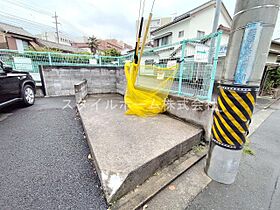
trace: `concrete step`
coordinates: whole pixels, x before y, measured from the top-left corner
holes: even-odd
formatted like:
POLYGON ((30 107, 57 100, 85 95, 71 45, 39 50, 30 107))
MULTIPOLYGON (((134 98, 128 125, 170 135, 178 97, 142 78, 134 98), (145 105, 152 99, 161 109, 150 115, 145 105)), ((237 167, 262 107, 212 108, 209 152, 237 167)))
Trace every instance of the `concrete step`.
MULTIPOLYGON (((148 179, 134 190, 129 193, 113 204, 111 208, 113 210, 124 210, 131 209, 129 210, 139 209, 145 206, 151 207, 154 202, 154 197, 163 190, 167 188, 167 186, 175 186, 171 184, 171 183, 180 176, 192 167, 202 159, 206 156, 206 150, 204 146, 198 146, 199 150, 196 149, 192 150, 185 155, 166 167, 156 172, 153 176, 148 179)), ((187 186, 191 186, 190 182, 187 186)), ((158 209, 162 209, 160 205, 158 209)), ((206 180, 210 180, 209 178, 206 180)), ((169 200, 168 198, 165 200, 169 200)))
POLYGON ((80 114, 97 171, 108 203, 116 201, 143 183, 158 170, 168 165, 184 155, 196 145, 200 143, 202 136, 202 129, 162 114, 154 117, 142 118, 134 116, 125 115, 125 107, 122 96, 114 94, 90 95, 83 104, 78 105, 78 109, 80 114))
POLYGON ((206 158, 203 158, 190 168, 168 185, 159 192, 150 200, 143 205, 143 209, 148 210, 179 210, 186 209, 191 204, 198 194, 205 190, 212 180, 206 175, 204 171, 205 163, 206 158))

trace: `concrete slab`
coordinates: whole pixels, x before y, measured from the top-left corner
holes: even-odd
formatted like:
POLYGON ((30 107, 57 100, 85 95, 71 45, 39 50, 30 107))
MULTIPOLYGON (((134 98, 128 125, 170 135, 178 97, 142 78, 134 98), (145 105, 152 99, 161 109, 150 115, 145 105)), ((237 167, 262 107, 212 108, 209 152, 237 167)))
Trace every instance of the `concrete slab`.
POLYGON ((199 143, 202 135, 202 129, 196 127, 162 114, 154 117, 144 118, 125 115, 125 107, 122 96, 113 94, 96 95, 89 96, 85 103, 78 106, 80 114, 98 173, 105 192, 106 198, 109 203, 118 199, 142 183, 159 169, 169 164, 188 152, 191 148, 199 143))

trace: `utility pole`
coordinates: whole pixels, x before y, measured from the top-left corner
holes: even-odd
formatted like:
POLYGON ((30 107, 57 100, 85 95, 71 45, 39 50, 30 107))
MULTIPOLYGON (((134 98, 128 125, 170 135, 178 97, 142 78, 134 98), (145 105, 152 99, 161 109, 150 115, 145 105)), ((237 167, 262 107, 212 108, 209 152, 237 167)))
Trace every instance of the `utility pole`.
POLYGON ((224 67, 225 71, 220 86, 217 101, 217 108, 213 115, 212 136, 205 170, 209 177, 216 181, 226 184, 230 184, 234 182, 239 166, 242 154, 244 144, 246 140, 256 99, 256 95, 259 87, 267 58, 273 33, 277 19, 280 4, 280 0, 260 0, 256 1, 248 0, 237 0, 229 41, 228 49, 224 67))
POLYGON ((58 21, 58 17, 56 13, 55 11, 55 16, 52 17, 55 19, 55 23, 54 21, 56 28, 56 33, 57 39, 57 43, 59 43, 59 33, 58 26, 60 23, 58 21))
MULTIPOLYGON (((213 33, 217 32, 217 31, 219 20, 220 15, 221 11, 221 7, 222 1, 220 0, 216 0, 216 7, 214 19, 213 23, 212 32, 213 33)), ((213 47, 215 46, 215 40, 217 39, 213 38, 212 37, 209 51, 208 62, 208 63, 212 63, 212 59, 213 57, 214 51, 213 47)))
POLYGON ((235 76, 238 63, 240 59, 239 52, 242 46, 241 46, 244 33, 244 29, 248 23, 259 22, 261 23, 260 29, 256 30, 261 30, 259 36, 259 40, 254 43, 255 52, 250 53, 252 54, 250 58, 255 61, 246 69, 251 69, 251 72, 244 72, 246 73, 250 73, 249 77, 247 81, 243 81, 243 84, 252 85, 260 85, 261 80, 267 57, 272 37, 277 19, 280 1, 278 0, 260 0, 256 1, 242 0, 244 1, 237 0, 235 12, 233 19, 232 29, 232 33, 230 37, 228 49, 227 58, 225 62, 225 74, 222 79, 222 81, 228 83, 235 82, 235 76))

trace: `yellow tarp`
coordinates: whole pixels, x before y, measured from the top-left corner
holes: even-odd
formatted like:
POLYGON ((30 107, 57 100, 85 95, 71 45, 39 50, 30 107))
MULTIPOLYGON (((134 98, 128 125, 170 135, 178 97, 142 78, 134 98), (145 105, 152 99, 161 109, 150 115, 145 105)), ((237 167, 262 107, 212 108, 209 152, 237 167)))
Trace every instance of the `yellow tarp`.
POLYGON ((128 62, 125 65, 125 72, 127 83, 125 98, 125 103, 127 107, 126 114, 133 115, 142 116, 140 117, 152 116, 166 111, 166 106, 165 101, 168 95, 178 68, 178 65, 172 67, 164 68, 157 67, 153 65, 140 67, 140 72, 138 75, 138 65, 134 63, 128 62))

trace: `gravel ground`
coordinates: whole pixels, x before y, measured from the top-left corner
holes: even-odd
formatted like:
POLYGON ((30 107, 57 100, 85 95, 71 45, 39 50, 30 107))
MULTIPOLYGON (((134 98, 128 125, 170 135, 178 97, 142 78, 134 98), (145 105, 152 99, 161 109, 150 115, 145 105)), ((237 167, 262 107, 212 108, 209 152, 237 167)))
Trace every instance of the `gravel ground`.
POLYGON ((0 111, 0 166, 1 170, 0 177, 0 209, 99 209, 106 209, 107 207, 96 171, 88 159, 89 149, 83 134, 81 123, 77 117, 75 109, 71 109, 67 104, 71 100, 70 106, 73 106, 74 98, 42 98, 37 100, 35 105, 27 108, 22 108, 17 105, 10 107, 0 111))

